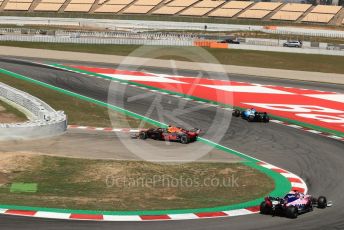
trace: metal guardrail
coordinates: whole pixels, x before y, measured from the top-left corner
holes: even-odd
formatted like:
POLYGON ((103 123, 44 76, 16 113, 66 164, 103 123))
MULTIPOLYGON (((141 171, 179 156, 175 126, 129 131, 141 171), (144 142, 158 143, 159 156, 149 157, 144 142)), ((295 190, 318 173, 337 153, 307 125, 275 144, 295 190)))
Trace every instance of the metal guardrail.
POLYGON ((326 48, 328 50, 344 50, 344 44, 328 44, 326 48))
POLYGON ((33 118, 32 120, 22 123, 18 123, 0 124, 0 139, 37 138, 43 138, 49 136, 57 135, 61 134, 66 131, 67 127, 67 117, 63 111, 56 111, 47 104, 41 100, 33 96, 2 83, 0 83, 0 97, 4 98, 9 101, 23 108, 31 113, 33 118))
POLYGON ((274 39, 260 39, 250 38, 246 38, 244 43, 250 45, 268 46, 280 46, 280 42, 278 40, 274 39))
POLYGON ((0 34, 5 35, 43 35, 58 36, 81 37, 85 37, 108 38, 113 38, 136 39, 141 39, 164 40, 187 40, 200 39, 200 35, 186 33, 168 32, 141 32, 139 33, 135 32, 113 31, 103 32, 97 31, 93 31, 71 30, 63 30, 59 29, 53 30, 35 29, 23 28, 0 28, 0 34))

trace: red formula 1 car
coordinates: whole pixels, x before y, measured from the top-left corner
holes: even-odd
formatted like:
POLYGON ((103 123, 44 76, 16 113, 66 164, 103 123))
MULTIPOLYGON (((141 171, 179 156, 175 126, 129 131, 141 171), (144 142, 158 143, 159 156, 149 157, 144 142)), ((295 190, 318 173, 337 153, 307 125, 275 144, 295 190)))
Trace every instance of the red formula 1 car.
POLYGON ((201 130, 197 129, 187 130, 182 128, 170 126, 167 128, 152 128, 145 130, 140 131, 135 138, 139 138, 143 140, 148 138, 156 140, 160 140, 178 142, 185 144, 196 141, 201 130))

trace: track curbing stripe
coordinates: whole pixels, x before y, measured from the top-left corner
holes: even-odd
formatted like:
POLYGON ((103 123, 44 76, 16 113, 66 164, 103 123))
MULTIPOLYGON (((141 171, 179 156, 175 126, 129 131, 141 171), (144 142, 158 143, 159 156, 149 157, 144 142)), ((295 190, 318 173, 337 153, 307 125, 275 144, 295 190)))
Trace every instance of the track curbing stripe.
POLYGON ((82 126, 72 125, 68 125, 68 129, 78 129, 92 131, 96 131, 113 132, 117 132, 132 133, 136 133, 145 129, 140 129, 122 128, 116 128, 104 127, 100 127, 82 126))
POLYGON ((256 206, 248 208, 245 209, 254 213, 258 213, 260 211, 260 207, 259 206, 256 206))
POLYGON ((207 213, 196 213, 195 215, 200 218, 208 218, 219 217, 223 217, 230 216, 227 213, 223 212, 211 212, 207 213))
POLYGON ((103 216, 104 215, 99 215, 83 214, 71 214, 69 217, 69 219, 85 220, 95 220, 99 221, 104 219, 103 216))
POLYGON ((3 213, 9 215, 25 216, 35 216, 37 213, 37 211, 20 210, 14 210, 8 209, 10 210, 7 210, 3 213))
POLYGON ((6 213, 7 209, 4 209, 0 208, 0 214, 2 214, 6 213))
POLYGON ((71 214, 69 213, 57 213, 41 211, 38 211, 35 215, 35 217, 41 218, 56 219, 69 219, 69 218, 71 214))
POLYGON ((161 220, 169 220, 171 219, 169 215, 144 215, 140 216, 141 220, 146 221, 161 220))
POLYGON ((137 215, 138 216, 132 215, 104 215, 103 218, 104 221, 113 221, 111 222, 118 221, 142 221, 142 219, 137 215))

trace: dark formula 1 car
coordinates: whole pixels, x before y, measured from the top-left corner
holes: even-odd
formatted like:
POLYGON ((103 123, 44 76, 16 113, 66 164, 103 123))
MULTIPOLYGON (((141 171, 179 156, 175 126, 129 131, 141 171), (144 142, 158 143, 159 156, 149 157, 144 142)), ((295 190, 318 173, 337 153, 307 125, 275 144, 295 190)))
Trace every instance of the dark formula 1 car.
POLYGON ((260 214, 268 214, 281 216, 285 216, 288 218, 296 218, 300 214, 308 212, 313 211, 313 207, 317 207, 323 209, 327 207, 327 206, 331 206, 330 201, 328 204, 326 197, 322 196, 315 198, 310 195, 306 195, 298 192, 294 192, 287 194, 284 198, 274 197, 266 197, 264 201, 260 204, 260 214))
POLYGON ((226 39, 221 41, 218 43, 222 43, 235 44, 240 44, 240 41, 236 39, 226 39))
POLYGON ((258 112, 254 109, 248 109, 243 111, 237 110, 239 109, 234 109, 232 115, 235 117, 240 117, 240 116, 244 119, 250 122, 269 122, 270 119, 267 113, 265 112, 258 112))
POLYGON ((139 132, 137 137, 144 140, 148 138, 156 140, 160 140, 178 142, 185 144, 196 141, 201 130, 197 129, 188 130, 176 127, 170 127, 168 128, 152 128, 145 130, 139 132))

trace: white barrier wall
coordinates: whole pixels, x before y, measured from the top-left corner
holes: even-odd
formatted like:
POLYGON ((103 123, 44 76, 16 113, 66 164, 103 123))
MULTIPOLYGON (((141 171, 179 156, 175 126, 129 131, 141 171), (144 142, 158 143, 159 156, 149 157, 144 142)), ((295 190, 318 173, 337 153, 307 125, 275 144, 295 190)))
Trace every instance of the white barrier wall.
POLYGON ((33 115, 31 120, 27 122, 22 123, 10 124, 0 124, 0 140, 25 139, 29 139, 42 138, 54 136, 62 134, 66 131, 67 127, 67 118, 63 111, 56 111, 43 101, 24 92, 16 89, 0 82, 0 97, 4 98, 21 107, 28 111, 33 115))
POLYGON ((136 39, 132 39, 100 38, 92 37, 94 38, 83 38, 85 37, 75 38, 66 36, 29 36, 23 35, 25 36, 17 35, 0 35, 0 41, 10 41, 33 42, 56 43, 64 43, 87 44, 103 44, 126 45, 146 45, 169 46, 193 46, 193 40, 178 40, 174 39, 168 40, 136 39))
POLYGON ((5 35, 37 35, 56 36, 60 37, 81 38, 79 37, 88 38, 103 38, 130 39, 153 40, 177 40, 179 41, 184 40, 201 39, 200 35, 196 34, 177 32, 168 32, 148 31, 144 31, 139 33, 135 31, 130 31, 126 32, 120 31, 93 31, 73 30, 69 30, 51 29, 45 30, 22 28, 0 28, 0 34, 5 35))

